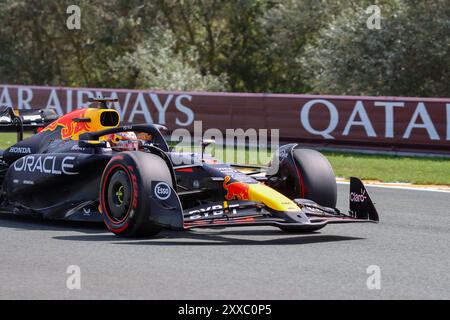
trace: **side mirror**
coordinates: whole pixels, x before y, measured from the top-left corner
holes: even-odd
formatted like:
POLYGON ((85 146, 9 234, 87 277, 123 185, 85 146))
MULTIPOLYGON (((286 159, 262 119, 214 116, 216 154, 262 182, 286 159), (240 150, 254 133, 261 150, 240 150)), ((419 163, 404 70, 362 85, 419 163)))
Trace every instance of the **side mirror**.
POLYGON ((78 145, 82 148, 107 148, 108 146, 106 141, 102 140, 79 140, 78 145))
POLYGON ((200 141, 201 145, 201 158, 203 161, 204 155, 204 154, 206 147, 212 144, 215 144, 215 140, 213 139, 203 139, 200 141))

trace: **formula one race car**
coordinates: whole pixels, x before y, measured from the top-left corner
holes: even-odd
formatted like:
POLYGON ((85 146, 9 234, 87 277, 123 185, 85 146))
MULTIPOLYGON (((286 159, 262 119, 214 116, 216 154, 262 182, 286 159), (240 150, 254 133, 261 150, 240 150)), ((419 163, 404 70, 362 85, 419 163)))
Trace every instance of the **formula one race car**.
POLYGON ((337 188, 334 173, 327 159, 320 152, 300 148, 296 143, 281 146, 267 167, 247 166, 222 163, 197 153, 176 152, 169 147, 162 133, 164 126, 149 124, 120 126, 120 116, 116 110, 107 108, 112 99, 92 99, 93 106, 73 111, 59 118, 47 110, 31 111, 21 114, 7 107, 0 108, 0 131, 18 131, 18 143, 0 152, 1 212, 22 215, 36 215, 51 219, 103 221, 111 232, 122 237, 153 236, 163 229, 184 230, 203 228, 240 226, 274 226, 289 232, 309 232, 320 229, 330 223, 375 222, 379 220, 377 212, 362 182, 356 178, 350 178, 350 212, 345 214, 336 209, 337 188), (36 134, 22 141, 22 132, 28 129, 37 130, 36 134))

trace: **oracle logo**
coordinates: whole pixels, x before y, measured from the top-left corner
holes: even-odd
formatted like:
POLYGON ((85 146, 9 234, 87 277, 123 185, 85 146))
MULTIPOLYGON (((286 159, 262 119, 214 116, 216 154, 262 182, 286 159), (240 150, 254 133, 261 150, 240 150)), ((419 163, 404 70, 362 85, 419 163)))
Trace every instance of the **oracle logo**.
POLYGON ((14 171, 19 172, 39 173, 43 174, 62 175, 76 175, 79 173, 74 170, 76 162, 76 157, 72 156, 66 156, 62 157, 56 156, 30 155, 19 159, 15 161, 13 165, 14 171))

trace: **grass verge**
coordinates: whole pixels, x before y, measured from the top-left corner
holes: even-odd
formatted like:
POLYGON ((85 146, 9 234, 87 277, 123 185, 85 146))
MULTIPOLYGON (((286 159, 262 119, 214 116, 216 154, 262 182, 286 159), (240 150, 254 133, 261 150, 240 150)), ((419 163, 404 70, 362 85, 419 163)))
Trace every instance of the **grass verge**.
MULTIPOLYGON (((351 176, 356 176, 362 179, 369 180, 378 180, 384 182, 401 182, 419 184, 450 185, 450 159, 446 158, 413 157, 380 155, 372 155, 352 153, 327 152, 321 152, 327 157, 331 164, 337 177, 349 178, 351 176)), ((206 152, 216 157, 221 161, 237 163, 256 164, 267 164, 271 156, 271 152, 259 152, 254 149, 250 149, 239 148, 235 150, 235 154, 230 156, 231 147, 223 150, 217 146, 208 146, 206 152)), ((15 143, 16 139, 15 133, 0 133, 0 149, 4 149, 15 143)), ((200 148, 196 147, 194 152, 200 152, 200 148)), ((188 148, 183 151, 192 151, 188 148)))
POLYGON ((450 185, 450 159, 446 158, 410 157, 398 156, 378 155, 356 154, 328 152, 323 152, 329 160, 334 169, 336 176, 347 178, 351 176, 356 176, 368 180, 378 180, 384 182, 404 182, 418 184, 450 185))
MULTIPOLYGON (((450 185, 450 159, 442 157, 419 157, 363 154, 357 153, 345 153, 324 151, 323 153, 330 162, 337 177, 347 178, 354 176, 367 180, 377 180, 383 182, 393 182, 408 183, 428 185, 450 185)), ((266 158, 262 161, 257 157, 261 155, 255 150, 248 150, 240 153, 245 155, 245 163, 250 164, 266 164, 270 158, 270 154, 265 152, 261 158, 266 158)), ((216 151, 211 154, 216 153, 219 159, 223 160, 222 153, 216 151)), ((234 157, 234 162, 243 163, 236 157, 234 157)))

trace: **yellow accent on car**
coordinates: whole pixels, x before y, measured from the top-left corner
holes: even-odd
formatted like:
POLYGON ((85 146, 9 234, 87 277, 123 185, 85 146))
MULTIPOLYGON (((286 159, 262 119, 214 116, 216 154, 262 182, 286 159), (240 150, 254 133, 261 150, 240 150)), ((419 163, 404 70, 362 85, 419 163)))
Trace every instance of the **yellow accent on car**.
POLYGON ((291 212, 300 211, 300 209, 297 204, 293 202, 293 201, 277 191, 261 183, 256 184, 249 184, 249 200, 254 201, 260 202, 264 204, 270 208, 279 211, 287 211, 291 212))
POLYGON ((77 140, 79 139, 79 135, 88 132, 94 132, 117 127, 120 123, 120 115, 116 110, 110 109, 84 108, 86 109, 78 109, 62 116, 44 128, 41 132, 60 130, 62 139, 68 139, 77 140))
MULTIPOLYGON (((107 129, 116 128, 120 123, 120 114, 115 110, 111 109, 107 109, 87 108, 86 112, 84 117, 90 119, 91 121, 89 122, 90 132, 94 132, 107 129), (101 118, 103 113, 113 113, 117 114, 117 117, 118 121, 114 124, 110 125, 106 125, 102 124, 101 118)), ((74 138, 71 139, 77 140, 78 136, 74 139, 74 138)))

